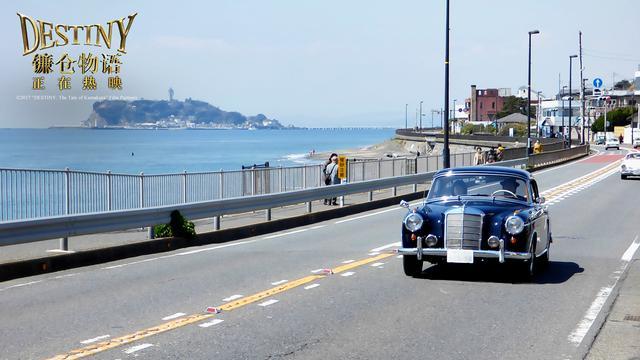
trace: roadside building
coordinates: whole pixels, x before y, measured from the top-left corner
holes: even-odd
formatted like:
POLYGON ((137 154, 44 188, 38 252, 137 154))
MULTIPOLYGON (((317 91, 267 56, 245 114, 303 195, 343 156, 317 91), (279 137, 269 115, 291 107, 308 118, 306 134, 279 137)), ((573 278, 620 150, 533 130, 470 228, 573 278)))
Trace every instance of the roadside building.
POLYGON ((507 88, 477 89, 476 85, 471 85, 471 97, 465 100, 465 106, 468 110, 468 121, 475 125, 488 125, 495 121, 497 113, 503 109, 505 98, 511 96, 511 89, 507 88))

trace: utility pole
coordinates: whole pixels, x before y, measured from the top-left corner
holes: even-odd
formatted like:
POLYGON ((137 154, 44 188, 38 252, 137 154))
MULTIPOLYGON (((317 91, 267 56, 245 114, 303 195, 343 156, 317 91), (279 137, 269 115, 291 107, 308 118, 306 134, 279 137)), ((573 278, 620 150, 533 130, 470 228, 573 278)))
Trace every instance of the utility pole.
POLYGON ((584 68, 583 64, 582 47, 582 33, 583 32, 579 31, 579 58, 580 72, 581 86, 580 90, 581 106, 581 121, 582 125, 581 134, 581 144, 584 145, 585 143, 585 106, 584 87, 584 83, 583 72, 584 68))
POLYGON ((530 112, 531 104, 531 36, 535 34, 539 34, 539 30, 533 30, 528 32, 528 71, 527 94, 527 154, 528 158, 532 151, 531 144, 531 116, 530 112))
POLYGON ((569 58, 570 65, 569 70, 569 148, 571 148, 572 134, 572 60, 578 56, 576 55, 570 55, 569 58))
POLYGON ((446 30, 445 43, 445 72, 444 107, 444 121, 443 125, 444 129, 444 137, 443 160, 443 168, 450 168, 449 137, 449 123, 448 119, 449 105, 449 0, 446 0, 446 19, 445 24, 446 30))

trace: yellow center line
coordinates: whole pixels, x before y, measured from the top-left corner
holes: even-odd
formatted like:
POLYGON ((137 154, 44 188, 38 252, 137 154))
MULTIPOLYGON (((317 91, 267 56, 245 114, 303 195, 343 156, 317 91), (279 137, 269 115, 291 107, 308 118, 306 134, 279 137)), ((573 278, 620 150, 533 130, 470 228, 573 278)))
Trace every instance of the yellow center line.
POLYGON ((549 193, 545 194, 549 201, 553 201, 557 195, 559 195, 577 186, 588 182, 612 170, 617 167, 621 160, 615 162, 580 179, 569 182, 558 187, 554 189, 549 193))
MULTIPOLYGON (((64 360, 78 359, 89 356, 152 336, 205 320, 216 315, 208 313, 206 314, 194 314, 173 320, 142 330, 116 338, 84 347, 72 350, 64 354, 57 355, 51 358, 57 360, 66 359, 64 360)), ((280 293, 287 291, 319 279, 327 277, 327 275, 309 275, 263 291, 242 298, 216 307, 218 309, 224 311, 231 311, 274 295, 280 293)), ((373 257, 367 258, 348 264, 339 266, 331 270, 335 274, 348 270, 392 256, 393 254, 384 253, 373 257)))

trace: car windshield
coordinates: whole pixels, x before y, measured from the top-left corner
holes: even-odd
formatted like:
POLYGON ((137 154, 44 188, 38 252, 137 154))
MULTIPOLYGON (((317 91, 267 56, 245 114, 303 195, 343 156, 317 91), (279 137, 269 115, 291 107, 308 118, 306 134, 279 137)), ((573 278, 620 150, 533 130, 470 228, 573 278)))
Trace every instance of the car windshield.
POLYGON ((628 154, 626 158, 629 159, 640 159, 640 153, 632 153, 628 154))
POLYGON ((427 196, 427 200, 445 197, 472 196, 488 197, 493 196, 497 198, 514 199, 525 201, 529 200, 529 190, 526 182, 522 179, 517 177, 505 175, 454 174, 449 176, 442 176, 435 179, 427 196))

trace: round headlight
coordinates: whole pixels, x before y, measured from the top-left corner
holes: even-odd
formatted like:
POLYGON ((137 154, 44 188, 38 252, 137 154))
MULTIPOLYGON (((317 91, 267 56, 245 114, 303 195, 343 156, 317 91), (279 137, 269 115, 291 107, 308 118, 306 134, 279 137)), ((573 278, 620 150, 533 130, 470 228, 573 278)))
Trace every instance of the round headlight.
POLYGON ((524 227, 524 223, 522 219, 520 217, 516 216, 511 216, 506 219, 505 226, 505 228, 508 233, 512 235, 514 235, 518 234, 523 231, 524 227))
POLYGON ((422 227, 424 221, 423 219, 419 214, 415 213, 411 213, 405 217, 404 224, 407 230, 414 232, 418 230, 422 227))

